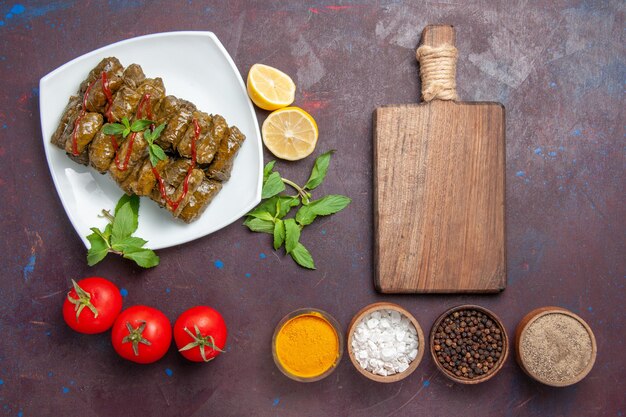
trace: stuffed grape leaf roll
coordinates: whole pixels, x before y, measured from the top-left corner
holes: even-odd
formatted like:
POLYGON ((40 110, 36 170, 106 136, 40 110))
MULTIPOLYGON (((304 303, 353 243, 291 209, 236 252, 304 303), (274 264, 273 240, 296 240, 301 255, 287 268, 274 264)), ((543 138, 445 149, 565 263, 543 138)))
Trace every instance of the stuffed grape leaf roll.
POLYGON ((207 177, 213 179, 221 181, 227 181, 230 177, 231 172, 235 157, 244 141, 245 141, 245 137, 236 126, 231 126, 229 130, 230 132, 229 136, 221 141, 215 157, 207 169, 206 172, 207 177))

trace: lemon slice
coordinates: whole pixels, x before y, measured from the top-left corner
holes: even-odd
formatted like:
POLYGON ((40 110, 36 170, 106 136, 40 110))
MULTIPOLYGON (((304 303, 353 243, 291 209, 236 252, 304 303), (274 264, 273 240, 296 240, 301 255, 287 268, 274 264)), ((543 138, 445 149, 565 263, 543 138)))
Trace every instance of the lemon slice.
POLYGON ((273 112, 267 117, 262 126, 262 133, 263 141, 268 149, 277 157, 283 159, 293 161, 302 159, 311 154, 315 148, 318 137, 318 130, 316 122, 310 114, 298 107, 286 107, 273 112))
POLYGON ((263 109, 268 110, 274 110, 288 106, 294 101, 296 87, 293 81, 288 75, 277 69, 263 64, 254 64, 251 68, 248 74, 247 83, 247 88, 248 94, 254 104, 263 109))

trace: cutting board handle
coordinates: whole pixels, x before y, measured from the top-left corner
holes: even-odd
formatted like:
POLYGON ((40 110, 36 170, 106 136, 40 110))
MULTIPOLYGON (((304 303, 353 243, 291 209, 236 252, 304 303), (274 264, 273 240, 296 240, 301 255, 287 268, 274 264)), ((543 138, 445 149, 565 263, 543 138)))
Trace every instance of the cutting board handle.
POLYGON ((450 25, 430 25, 425 27, 422 33, 421 46, 417 49, 416 56, 420 64, 420 74, 422 82, 422 97, 424 101, 430 101, 434 99, 445 100, 458 100, 456 89, 456 63, 458 54, 455 45, 455 29, 450 25))

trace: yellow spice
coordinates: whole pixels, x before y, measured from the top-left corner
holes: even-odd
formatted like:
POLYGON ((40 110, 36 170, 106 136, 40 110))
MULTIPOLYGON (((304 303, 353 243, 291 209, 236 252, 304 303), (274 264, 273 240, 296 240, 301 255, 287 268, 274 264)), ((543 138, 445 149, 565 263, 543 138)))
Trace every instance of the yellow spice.
POLYGON ((282 326, 276 338, 276 353, 280 363, 289 373, 301 377, 308 378, 321 375, 334 364, 339 354, 339 343, 337 334, 331 324, 319 313, 312 312, 294 317, 282 326))

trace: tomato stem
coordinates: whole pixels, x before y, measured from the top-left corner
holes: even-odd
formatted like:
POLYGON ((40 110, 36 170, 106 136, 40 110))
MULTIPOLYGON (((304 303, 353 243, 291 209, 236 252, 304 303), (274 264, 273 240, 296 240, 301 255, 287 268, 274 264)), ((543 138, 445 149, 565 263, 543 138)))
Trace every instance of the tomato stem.
POLYGON ((126 337, 123 338, 122 343, 126 343, 131 342, 133 351, 135 356, 139 356, 139 350, 138 346, 140 342, 141 343, 150 346, 151 342, 144 338, 142 334, 147 324, 144 320, 137 328, 133 328, 130 322, 126 322, 126 326, 129 333, 126 337))
POLYGON ((78 285, 76 281, 72 279, 73 288, 79 298, 74 298, 70 296, 70 292, 68 292, 67 298, 69 302, 75 305, 74 309, 76 313, 76 321, 79 322, 79 317, 83 309, 86 307, 90 309, 94 315, 94 319, 98 317, 98 311, 95 307, 91 302, 91 294, 87 292, 78 285))
POLYGON ((203 336, 200 331, 196 324, 194 325, 195 335, 185 326, 184 330, 194 341, 189 343, 183 347, 179 349, 180 352, 192 349, 192 348, 199 347, 201 356, 204 362, 208 362, 215 358, 213 357, 207 359, 205 351, 205 346, 211 348, 213 351, 224 352, 224 351, 216 346, 214 338, 211 335, 203 336))

